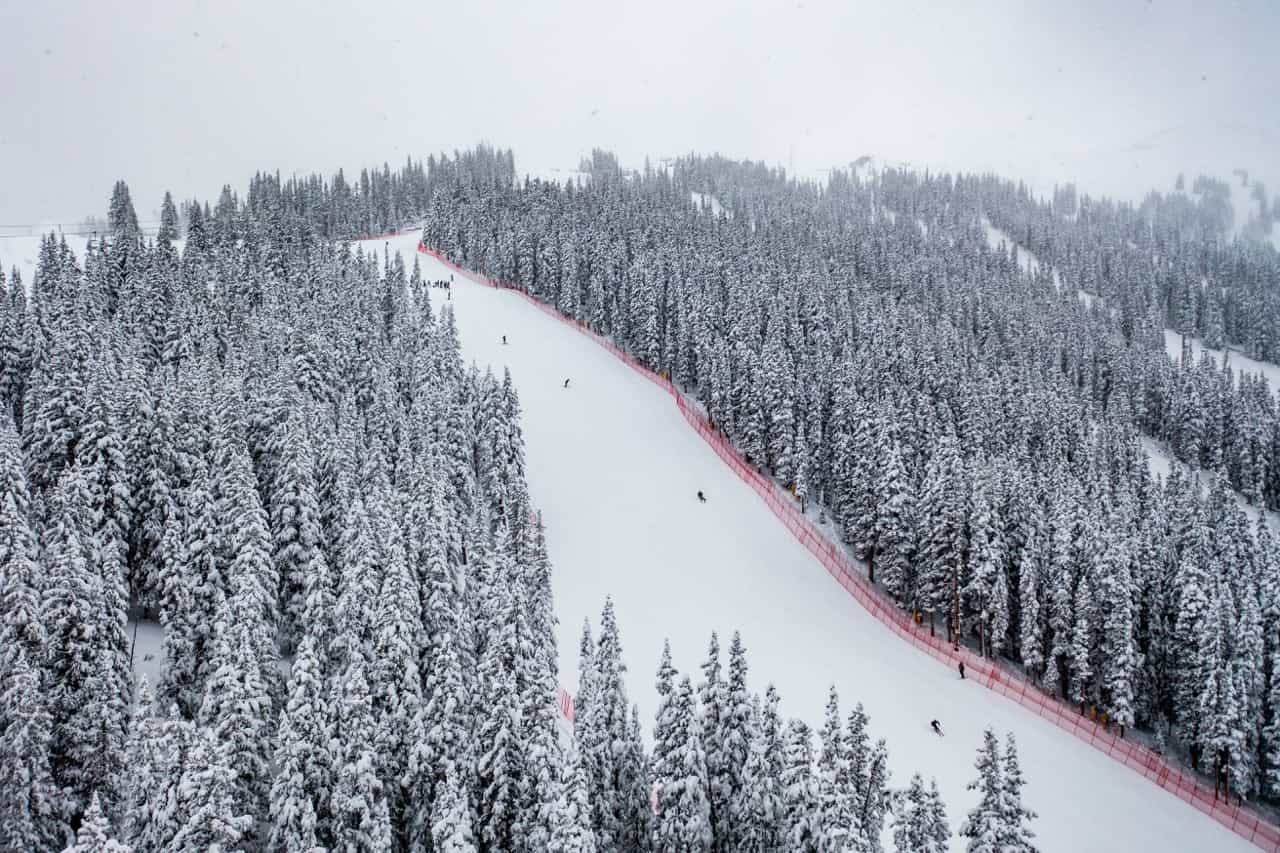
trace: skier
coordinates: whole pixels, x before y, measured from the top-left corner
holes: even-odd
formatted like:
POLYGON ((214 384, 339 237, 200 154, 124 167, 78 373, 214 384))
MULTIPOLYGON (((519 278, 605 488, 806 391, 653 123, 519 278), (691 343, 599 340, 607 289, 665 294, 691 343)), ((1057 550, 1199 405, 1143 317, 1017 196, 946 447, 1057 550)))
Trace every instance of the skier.
POLYGON ((568 378, 566 378, 563 386, 566 390, 569 387, 570 381, 568 378))
POLYGON ((507 344, 507 339, 505 335, 503 335, 502 338, 502 344, 505 345, 507 344))
POLYGON ((705 503, 706 499, 704 494, 700 489, 697 493, 697 498, 701 503, 705 503))
POLYGON ((937 735, 944 736, 942 731, 938 720, 935 719, 931 721, 930 725, 937 735))
POLYGON ((961 680, 965 680, 965 666, 963 661, 960 661, 958 665, 959 673, 961 680))

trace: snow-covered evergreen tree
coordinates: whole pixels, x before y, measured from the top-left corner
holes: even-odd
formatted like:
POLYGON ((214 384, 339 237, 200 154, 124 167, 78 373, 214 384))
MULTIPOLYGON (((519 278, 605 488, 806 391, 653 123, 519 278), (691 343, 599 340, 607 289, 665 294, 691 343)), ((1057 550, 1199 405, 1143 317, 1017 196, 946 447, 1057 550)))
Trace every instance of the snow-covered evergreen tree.
POLYGON ((893 832, 895 849, 901 853, 944 853, 949 849, 950 831, 946 821, 945 810, 935 780, 927 790, 919 773, 913 775, 909 788, 899 792, 895 809, 893 832))
POLYGON ((959 830, 959 836, 969 839, 966 848, 971 853, 1002 853, 1010 832, 1005 794, 1005 775, 997 740, 993 730, 987 729, 975 763, 979 777, 968 785, 968 789, 979 791, 979 800, 963 822, 959 830))
POLYGON ((687 676, 666 691, 658 712, 652 770, 658 801, 653 840, 655 849, 679 851, 710 851, 713 843, 710 802, 702 734, 692 685, 687 676))
POLYGON ((771 684, 767 689, 764 704, 757 710, 753 710, 752 729, 748 755, 743 771, 743 785, 733 809, 733 823, 741 849, 753 853, 771 853, 784 849, 783 841, 781 772, 782 768, 782 734, 778 708, 779 697, 771 684))
POLYGON ((615 747, 628 739, 628 705, 623 677, 626 668, 621 659, 621 644, 612 601, 605 602, 602 614, 599 639, 596 644, 590 682, 590 702, 577 718, 578 740, 589 781, 589 797, 593 811, 593 824, 598 846, 605 848, 624 845, 629 797, 635 792, 627 786, 620 764, 621 751, 615 747))
POLYGON ((132 853, 132 848, 112 837, 110 823, 105 816, 95 792, 91 797, 76 837, 75 843, 65 848, 63 853, 132 853))
POLYGON ((1012 731, 1007 736, 1002 768, 1003 772, 1003 780, 1000 795, 1000 806, 1003 823, 1002 850, 1014 853, 1035 853, 1032 843, 1035 833, 1030 829, 1029 822, 1037 815, 1022 805, 1021 793, 1024 783, 1017 757, 1016 744, 1012 731))
POLYGON ((557 797, 551 823, 551 830, 546 849, 551 853, 594 853, 597 849, 591 825, 590 807, 587 796, 586 778, 576 748, 569 748, 563 763, 563 776, 558 785, 557 797))
MULTIPOLYGON (((237 815, 249 816, 254 824, 264 817, 270 784, 270 763, 274 750, 271 723, 272 703, 262 671, 249 616, 253 614, 252 606, 228 603, 215 630, 216 641, 212 669, 197 720, 216 740, 217 759, 232 775, 229 787, 232 807, 237 815)), ((223 781, 216 781, 218 803, 208 803, 208 808, 222 810, 223 781)))
POLYGON ((782 770, 779 776, 782 802, 780 819, 785 849, 807 853, 817 853, 821 837, 820 793, 814 771, 811 731, 804 722, 792 719, 786 725, 783 740, 782 770))
POLYGON ((457 772, 451 766, 441 785, 432 809, 431 837, 434 850, 440 853, 476 853, 479 849, 473 834, 468 802, 463 785, 458 778, 457 772))
POLYGON ((203 727, 198 729, 185 763, 179 791, 181 809, 184 816, 179 831, 170 843, 169 849, 179 850, 198 849, 212 851, 231 851, 249 838, 255 822, 254 816, 244 812, 237 802, 241 797, 236 771, 224 756, 229 753, 216 740, 212 731, 203 727))
POLYGON ((51 720, 45 705, 38 672, 32 665, 22 644, 17 642, 5 661, 7 666, 0 688, 0 769, 0 850, 38 850, 50 848, 63 832, 55 809, 57 799, 49 764, 49 747, 53 736, 51 720))
POLYGON ((303 637, 291 670, 288 701, 281 714, 278 730, 278 745, 274 760, 276 771, 271 785, 269 814, 271 822, 270 849, 284 853, 301 853, 327 842, 332 837, 329 818, 334 776, 334 761, 329 748, 335 733, 330 730, 331 711, 322 670, 323 659, 317 650, 317 639, 309 632, 303 637))

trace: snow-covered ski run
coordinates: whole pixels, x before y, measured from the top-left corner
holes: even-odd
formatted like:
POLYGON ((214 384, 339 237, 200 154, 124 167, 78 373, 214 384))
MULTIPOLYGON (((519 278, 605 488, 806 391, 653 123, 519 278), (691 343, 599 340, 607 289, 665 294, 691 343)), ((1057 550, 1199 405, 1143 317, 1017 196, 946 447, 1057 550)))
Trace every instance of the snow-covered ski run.
MULTIPOLYGON (((903 784, 915 772, 936 776, 951 813, 961 815, 974 805, 972 757, 986 727, 1015 732, 1028 779, 1023 802, 1038 812, 1037 839, 1043 850, 1255 850, 1239 836, 1037 717, 991 694, 900 641, 846 594, 688 425, 663 391, 594 343, 510 292, 480 287, 458 276, 451 297, 465 358, 497 372, 508 367, 520 396, 527 449, 527 478, 535 504, 543 511, 554 574, 561 679, 571 692, 575 687, 577 642, 584 619, 595 619, 607 595, 613 598, 623 641, 630 694, 650 726, 658 703, 652 684, 664 638, 670 638, 676 668, 694 672, 705 651, 709 630, 740 630, 750 651, 752 685, 776 684, 787 715, 820 720, 830 686, 834 683, 846 708, 860 701, 870 715, 873 735, 887 738, 895 784, 903 784), (927 725, 944 711, 948 738, 932 737, 927 725), (694 496, 700 489, 716 499, 701 505, 694 496), (562 383, 570 375, 574 394, 565 395, 562 383)), ((368 248, 414 254, 415 233, 367 242, 368 248)), ((448 273, 446 266, 427 256, 418 256, 428 281, 448 273)))

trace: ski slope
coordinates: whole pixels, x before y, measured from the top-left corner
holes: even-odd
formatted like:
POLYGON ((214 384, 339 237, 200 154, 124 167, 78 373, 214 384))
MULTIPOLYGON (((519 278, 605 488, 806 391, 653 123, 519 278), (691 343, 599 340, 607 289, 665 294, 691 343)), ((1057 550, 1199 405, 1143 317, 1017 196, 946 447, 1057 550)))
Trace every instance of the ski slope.
MULTIPOLYGON (((1280 365, 1269 362, 1258 361, 1248 357, 1235 348, 1230 348, 1226 351, 1237 382, 1242 374, 1254 375, 1260 373, 1264 376, 1273 392, 1280 387, 1280 365)), ((1223 350, 1205 348, 1201 338, 1189 337, 1188 341, 1194 362, 1198 363, 1203 352, 1207 352, 1211 357, 1215 365, 1220 368, 1222 364, 1223 350)), ((1166 328, 1164 332, 1165 350, 1174 362, 1179 362, 1181 358, 1183 336, 1177 330, 1166 328)))
MULTIPOLYGON (((1037 717, 971 683, 904 643, 851 599, 686 423, 667 395, 590 340, 511 293, 482 287, 456 277, 452 298, 465 360, 500 372, 508 367, 520 395, 530 490, 545 519, 554 575, 562 683, 576 686, 577 650, 583 619, 596 621, 606 595, 614 597, 631 695, 650 729, 658 701, 653 684, 664 637, 670 639, 675 666, 697 678, 711 630, 719 631, 723 649, 735 628, 743 633, 753 691, 773 682, 781 693, 784 713, 820 726, 830 684, 838 688, 844 713, 860 700, 871 716, 873 735, 888 740, 894 784, 902 787, 916 770, 939 779, 954 830, 977 799, 965 786, 976 774, 972 764, 984 727, 1015 732, 1027 781, 1024 802, 1041 815, 1034 825, 1044 851, 1243 851, 1255 849, 1225 828, 1037 717), (947 735, 941 739, 928 729, 930 719, 939 719, 947 735), (696 491, 705 491, 709 503, 698 504, 696 491)), ((447 267, 420 255, 424 279, 449 278, 447 267)), ((387 244, 409 257, 417 238, 405 235, 387 244)), ((438 309, 441 291, 430 291, 438 309)))

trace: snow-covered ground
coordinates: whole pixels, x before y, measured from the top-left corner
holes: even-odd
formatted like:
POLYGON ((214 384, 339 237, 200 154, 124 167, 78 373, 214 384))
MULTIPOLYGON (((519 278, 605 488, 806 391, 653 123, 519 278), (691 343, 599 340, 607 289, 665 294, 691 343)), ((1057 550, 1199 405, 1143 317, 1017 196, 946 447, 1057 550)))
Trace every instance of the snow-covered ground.
MULTIPOLYGON (((1016 243, 1006 232, 996 227, 984 216, 981 220, 989 246, 994 249, 1009 252, 1013 246, 1017 245, 1017 263, 1022 272, 1034 275, 1039 275, 1040 263, 1035 255, 1020 244, 1016 243)), ((1092 307, 1094 296, 1082 290, 1077 290, 1078 296, 1085 303, 1086 307, 1092 307)), ((1053 280, 1055 288, 1061 290, 1061 280, 1056 268, 1051 270, 1053 280)))
MULTIPOLYGON (((664 638, 670 638, 676 667, 697 677, 711 630, 719 630, 724 648, 733 629, 741 630, 749 655, 753 690, 774 682, 781 694, 785 713, 820 725, 830 684, 838 687, 844 711, 861 701, 871 716, 873 733, 888 740, 894 784, 904 785, 916 770, 939 779, 954 830, 977 799, 964 787, 976 774, 972 762, 984 728, 1015 732, 1027 781, 1024 801, 1041 815, 1034 825, 1044 851, 1246 851, 1250 845, 1200 813, 1047 723, 986 691, 905 644, 855 603, 686 424, 668 397, 593 342, 514 295, 462 281, 452 295, 465 358, 500 373, 507 366, 520 394, 530 490, 546 521, 554 572, 562 683, 575 687, 578 641, 584 618, 596 621, 606 595, 615 599, 632 697, 650 728, 656 711, 655 673, 664 638), (927 726, 936 717, 947 735, 939 739, 927 726), (697 490, 706 492, 708 504, 695 501, 697 490)), ((424 255, 423 275, 431 279, 448 271, 424 255)), ((415 236, 390 241, 407 257, 414 251, 415 236)))
MULTIPOLYGON (((1269 362, 1262 362, 1249 358, 1237 350, 1229 349, 1230 363, 1238 380, 1241 372, 1248 374, 1263 373, 1273 394, 1280 386, 1280 366, 1269 362)), ((1170 357, 1176 361, 1181 359, 1183 336, 1174 330, 1166 328, 1164 332, 1165 340, 1165 348, 1170 357)), ((1196 362, 1200 360, 1202 352, 1207 351, 1220 368, 1224 351, 1204 348, 1201 338, 1188 338, 1193 357, 1196 362)))
POLYGON ((138 620, 131 617, 127 629, 132 651, 133 666, 135 677, 145 676, 153 692, 159 682, 164 653, 163 648, 163 630, 158 623, 148 620, 138 620))
MULTIPOLYGON (((1148 467, 1152 474, 1166 480, 1175 466, 1184 476, 1191 476, 1194 472, 1191 466, 1177 459, 1158 441, 1144 434, 1140 440, 1147 455, 1148 467)), ((1246 514, 1251 524, 1256 522, 1260 509, 1249 503, 1242 493, 1233 491, 1236 501, 1246 514)), ((1273 531, 1280 531, 1280 514, 1270 510, 1265 510, 1269 525, 1273 531)), ((1212 485, 1212 475, 1202 471, 1200 475, 1201 493, 1207 496, 1212 485)))
POLYGON ((710 207, 709 208, 712 215, 718 217, 725 214, 726 210, 714 195, 696 192, 691 192, 691 199, 694 205, 700 210, 710 207))

